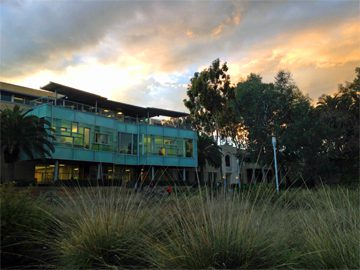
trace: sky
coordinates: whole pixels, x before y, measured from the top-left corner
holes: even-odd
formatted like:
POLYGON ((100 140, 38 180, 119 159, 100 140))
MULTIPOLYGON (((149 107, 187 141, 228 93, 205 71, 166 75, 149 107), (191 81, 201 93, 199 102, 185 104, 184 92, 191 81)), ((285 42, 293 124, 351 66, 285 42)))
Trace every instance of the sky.
POLYGON ((141 106, 158 107, 187 112, 183 102, 190 79, 195 73, 207 67, 217 58, 228 63, 231 80, 234 84, 244 79, 251 73, 260 74, 265 82, 271 82, 279 70, 290 71, 300 90, 316 101, 321 94, 330 94, 336 91, 339 83, 353 80, 355 67, 360 65, 360 1, 203 1, 142 1, 138 0, 128 1, 55 1, 0 0, 0 81, 21 85, 38 89, 51 81, 101 95, 110 99, 141 106))

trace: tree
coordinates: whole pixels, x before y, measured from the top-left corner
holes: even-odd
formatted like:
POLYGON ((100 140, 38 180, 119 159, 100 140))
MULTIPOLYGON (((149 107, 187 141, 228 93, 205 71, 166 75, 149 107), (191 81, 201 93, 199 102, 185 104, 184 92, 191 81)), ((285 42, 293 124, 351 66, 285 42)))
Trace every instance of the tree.
POLYGON ((17 106, 15 106, 12 110, 7 108, 1 111, 1 135, 0 139, 2 152, 5 163, 12 165, 10 178, 13 178, 14 163, 20 159, 20 155, 24 154, 30 158, 44 158, 47 156, 51 156, 51 152, 54 152, 55 149, 51 141, 56 138, 52 134, 52 130, 48 121, 42 118, 36 117, 38 116, 28 114, 29 111, 24 111, 17 106))
POLYGON ((319 146, 320 157, 317 161, 319 170, 318 173, 325 182, 331 179, 338 181, 342 178, 342 180, 352 180, 358 178, 359 166, 359 111, 360 89, 360 68, 355 68, 356 76, 353 82, 339 85, 338 92, 333 95, 322 95, 319 99, 316 108, 316 112, 318 121, 317 125, 321 127, 317 135, 321 138, 321 142, 319 146))
POLYGON ((198 165, 200 169, 201 178, 204 179, 204 174, 203 172, 206 165, 207 164, 213 167, 217 168, 221 167, 222 161, 222 155, 221 148, 217 144, 212 137, 211 137, 204 134, 198 136, 198 165))
POLYGON ((282 170, 285 175, 292 171, 292 176, 299 175, 303 166, 299 166, 304 160, 305 153, 310 147, 307 132, 311 125, 310 117, 312 109, 310 103, 310 99, 301 93, 293 81, 290 72, 280 71, 275 78, 275 83, 263 83, 261 77, 256 74, 250 74, 245 81, 238 83, 235 92, 235 106, 238 113, 238 122, 243 124, 248 132, 248 142, 247 149, 253 162, 258 162, 264 164, 271 164, 273 160, 273 153, 271 141, 271 136, 276 136, 278 152, 279 162, 282 166, 282 170))
POLYGON ((224 110, 226 101, 233 96, 233 89, 230 82, 230 77, 227 73, 228 69, 226 62, 222 66, 219 59, 215 59, 209 68, 207 68, 200 72, 196 72, 191 80, 187 91, 188 99, 184 99, 185 106, 189 109, 192 122, 194 127, 198 132, 212 136, 216 133, 216 140, 220 135, 221 125, 224 124, 225 117, 222 116, 226 113, 224 110))

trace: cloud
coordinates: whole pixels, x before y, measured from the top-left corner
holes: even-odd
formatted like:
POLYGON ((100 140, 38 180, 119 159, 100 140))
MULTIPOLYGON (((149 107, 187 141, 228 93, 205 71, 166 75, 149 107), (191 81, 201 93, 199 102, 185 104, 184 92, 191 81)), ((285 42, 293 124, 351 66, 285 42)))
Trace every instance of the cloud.
POLYGON ((16 83, 28 83, 30 87, 37 87, 51 80, 94 92, 99 92, 114 99, 152 106, 158 104, 167 108, 184 108, 182 102, 190 76, 201 67, 206 67, 216 58, 228 61, 234 82, 252 72, 261 73, 265 80, 271 81, 279 68, 291 70, 298 84, 314 97, 320 90, 325 92, 335 88, 337 83, 351 78, 354 72, 349 72, 359 61, 358 1, 324 1, 179 1, 4 1, 0 2, 1 14, 0 80, 16 83))
POLYGON ((330 24, 306 28, 293 32, 280 34, 260 45, 255 45, 249 49, 249 54, 245 56, 241 55, 230 60, 230 70, 232 77, 235 81, 245 78, 248 73, 259 73, 268 81, 273 81, 276 72, 282 69, 290 70, 294 75, 295 80, 298 84, 301 90, 309 94, 314 100, 323 93, 336 90, 338 84, 347 80, 351 80, 354 75, 354 69, 360 62, 360 29, 357 19, 350 19, 341 23, 334 22, 330 24))

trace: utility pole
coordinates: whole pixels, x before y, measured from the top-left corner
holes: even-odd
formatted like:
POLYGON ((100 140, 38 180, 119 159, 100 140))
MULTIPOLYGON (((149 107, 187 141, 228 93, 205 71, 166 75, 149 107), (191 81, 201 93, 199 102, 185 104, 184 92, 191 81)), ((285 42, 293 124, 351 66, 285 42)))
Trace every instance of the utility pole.
POLYGON ((276 147, 276 137, 274 136, 272 136, 272 141, 274 156, 274 163, 275 169, 276 185, 276 190, 278 194, 279 192, 279 188, 278 173, 277 164, 276 147))

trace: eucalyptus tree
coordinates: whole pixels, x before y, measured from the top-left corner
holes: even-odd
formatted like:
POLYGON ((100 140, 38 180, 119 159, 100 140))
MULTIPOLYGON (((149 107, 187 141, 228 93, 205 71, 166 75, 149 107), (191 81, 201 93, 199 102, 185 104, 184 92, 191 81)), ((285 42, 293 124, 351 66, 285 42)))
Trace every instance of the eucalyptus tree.
POLYGON ((233 87, 231 86, 230 77, 227 73, 228 69, 226 62, 221 65, 220 60, 216 58, 209 67, 200 72, 196 72, 189 82, 187 93, 188 99, 184 99, 184 103, 190 112, 190 118, 195 129, 202 134, 206 134, 209 136, 215 136, 216 141, 221 135, 222 125, 225 125, 226 119, 224 116, 226 113, 226 104, 228 100, 234 97, 233 87))
POLYGON ((303 164, 306 152, 311 147, 307 133, 311 128, 311 110, 310 99, 301 93, 291 78, 291 74, 284 71, 280 71, 275 78, 275 83, 263 83, 260 75, 254 74, 250 74, 245 81, 238 83, 235 92, 235 106, 238 118, 238 122, 242 124, 248 132, 248 138, 247 151, 254 162, 258 162, 264 164, 271 164, 273 160, 273 155, 271 141, 271 136, 276 136, 279 153, 279 160, 285 174, 292 170, 294 174, 300 174, 302 167, 298 164, 303 164), (292 165, 297 162, 296 166, 292 165))

